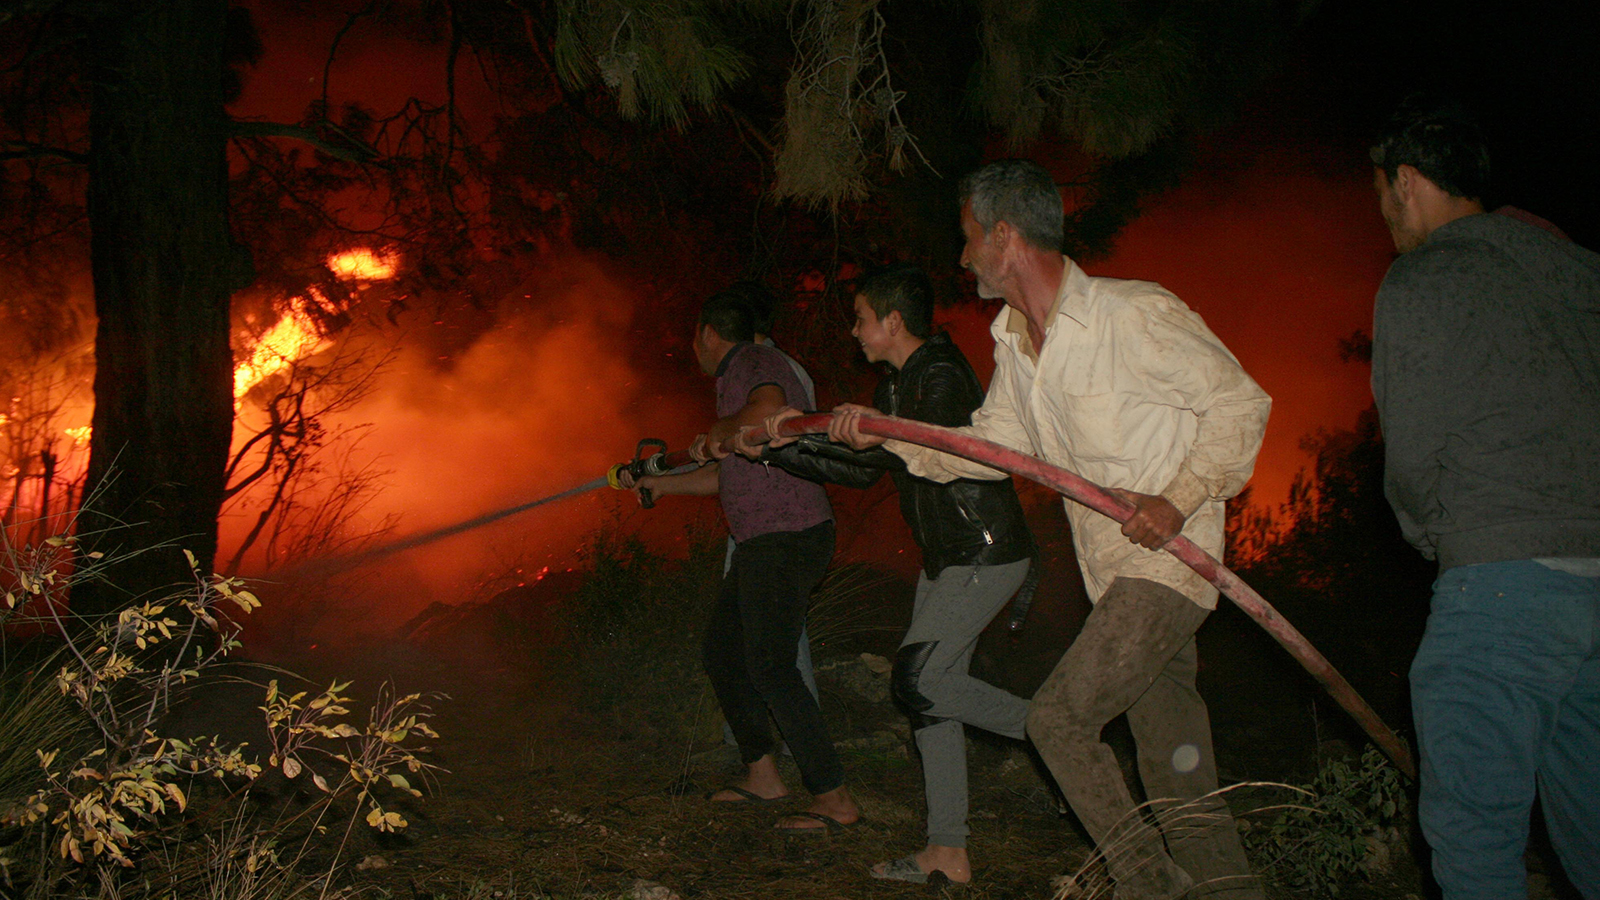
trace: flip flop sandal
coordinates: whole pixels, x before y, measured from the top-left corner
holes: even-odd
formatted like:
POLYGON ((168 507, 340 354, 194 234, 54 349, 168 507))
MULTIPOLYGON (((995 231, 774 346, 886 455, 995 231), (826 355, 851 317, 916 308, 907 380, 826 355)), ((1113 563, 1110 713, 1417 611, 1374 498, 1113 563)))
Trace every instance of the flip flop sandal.
POLYGON ((730 791, 737 795, 738 799, 713 800, 713 798, 719 791, 708 792, 705 796, 706 800, 713 803, 732 805, 744 805, 767 806, 779 803, 789 799, 789 795, 772 798, 762 797, 736 785, 727 785, 719 790, 730 791))
POLYGON ((879 879, 894 880, 920 884, 928 883, 931 874, 922 871, 914 856, 909 855, 881 864, 883 870, 879 872, 879 866, 872 867, 869 871, 872 877, 879 879))
POLYGON ((824 814, 807 811, 793 813, 793 818, 801 818, 814 820, 819 824, 813 827, 790 827, 774 826, 777 831, 792 835, 827 835, 837 830, 841 830, 853 827, 861 821, 845 823, 824 814))

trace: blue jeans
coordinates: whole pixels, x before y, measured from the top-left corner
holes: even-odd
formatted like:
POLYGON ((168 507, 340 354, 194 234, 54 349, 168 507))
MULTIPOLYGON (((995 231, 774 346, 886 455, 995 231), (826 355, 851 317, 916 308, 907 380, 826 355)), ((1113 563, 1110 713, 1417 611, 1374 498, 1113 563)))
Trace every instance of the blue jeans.
POLYGON ((1528 895, 1524 855, 1535 791, 1540 797, 1552 841, 1570 879, 1589 900, 1600 898, 1600 578, 1573 576, 1528 560, 1456 567, 1443 572, 1435 583, 1430 618, 1410 675, 1421 764, 1419 819, 1433 854, 1433 872, 1447 900, 1524 900, 1528 895))

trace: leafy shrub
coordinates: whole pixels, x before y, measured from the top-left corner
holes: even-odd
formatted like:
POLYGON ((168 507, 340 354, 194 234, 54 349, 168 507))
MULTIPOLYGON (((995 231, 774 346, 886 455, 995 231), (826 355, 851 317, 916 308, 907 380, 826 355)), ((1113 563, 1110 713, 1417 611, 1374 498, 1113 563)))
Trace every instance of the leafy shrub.
MULTIPOLYGON (((231 616, 257 609, 260 601, 237 579, 204 574, 191 554, 192 583, 160 600, 137 600, 101 620, 78 621, 60 600, 75 582, 98 577, 106 564, 98 555, 78 553, 75 537, 56 535, 39 547, 0 547, 0 585, 6 585, 5 608, 54 626, 33 641, 57 648, 34 657, 50 664, 4 671, 0 716, 6 795, 0 795, 0 817, 20 839, 0 849, 0 893, 9 896, 131 896, 141 890, 165 897, 184 897, 234 877, 253 884, 275 883, 274 896, 304 887, 306 879, 291 871, 337 801, 350 811, 345 836, 358 819, 383 832, 406 827, 405 818, 379 798, 386 795, 421 796, 407 777, 424 778, 432 767, 419 757, 418 738, 434 737, 421 696, 381 692, 363 729, 348 723, 347 683, 336 683, 320 693, 281 691, 276 680, 267 686, 263 710, 271 751, 264 765, 242 746, 226 746, 215 738, 182 738, 161 733, 169 708, 238 648, 239 626, 231 616), (293 781, 304 775, 318 798, 304 814, 312 818, 302 850, 280 861, 273 829, 253 826, 245 813, 250 785, 270 769, 293 781), (235 792, 222 801, 236 810, 231 833, 214 839, 190 808, 190 796, 206 783, 222 783, 235 792), (180 848, 197 840, 224 849, 187 884, 160 863, 193 855, 180 848), (19 753, 33 758, 33 773, 24 773, 14 762, 19 753)), ((323 885, 337 868, 343 841, 320 880, 323 885)))
POLYGON ((1266 869, 1280 882, 1307 895, 1338 897, 1341 888, 1358 876, 1367 874, 1375 848, 1381 847, 1407 815, 1407 803, 1400 774, 1376 748, 1368 746, 1357 763, 1344 759, 1332 759, 1323 764, 1312 783, 1296 788, 1308 801, 1282 807, 1277 819, 1249 830, 1245 835, 1256 857, 1271 860, 1266 869))

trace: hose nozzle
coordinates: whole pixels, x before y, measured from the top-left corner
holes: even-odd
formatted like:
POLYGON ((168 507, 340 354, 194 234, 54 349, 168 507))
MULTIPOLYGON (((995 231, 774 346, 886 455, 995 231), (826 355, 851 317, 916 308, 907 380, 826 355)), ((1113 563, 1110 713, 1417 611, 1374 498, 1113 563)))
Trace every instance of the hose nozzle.
MULTIPOLYGON (((608 469, 606 477, 608 484, 615 489, 625 489, 620 480, 620 473, 625 469, 636 482, 639 477, 661 475, 667 471, 665 460, 666 442, 660 439, 646 438, 638 442, 633 460, 615 465, 608 469), (654 449, 653 454, 645 452, 654 449)), ((639 494, 641 505, 645 508, 652 508, 654 504, 653 496, 648 489, 640 489, 639 494)))

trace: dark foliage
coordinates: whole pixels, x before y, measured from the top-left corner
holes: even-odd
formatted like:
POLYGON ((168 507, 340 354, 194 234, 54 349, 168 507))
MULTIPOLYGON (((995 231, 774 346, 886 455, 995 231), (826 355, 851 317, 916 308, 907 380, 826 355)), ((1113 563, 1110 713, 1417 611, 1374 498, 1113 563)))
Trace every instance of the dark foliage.
POLYGON ((1312 471, 1298 474, 1287 502, 1271 514, 1236 512, 1230 517, 1230 564, 1307 636, 1391 725, 1410 722, 1405 675, 1422 633, 1435 566, 1405 542, 1383 492, 1383 447, 1374 408, 1368 408, 1351 430, 1321 430, 1303 443, 1314 459, 1312 471))

